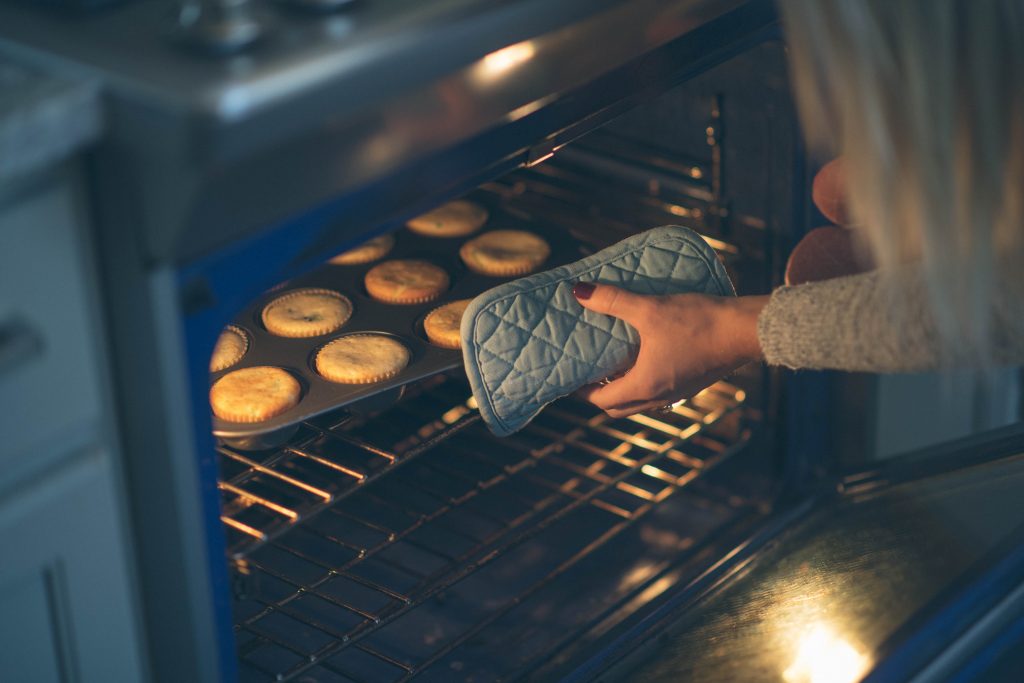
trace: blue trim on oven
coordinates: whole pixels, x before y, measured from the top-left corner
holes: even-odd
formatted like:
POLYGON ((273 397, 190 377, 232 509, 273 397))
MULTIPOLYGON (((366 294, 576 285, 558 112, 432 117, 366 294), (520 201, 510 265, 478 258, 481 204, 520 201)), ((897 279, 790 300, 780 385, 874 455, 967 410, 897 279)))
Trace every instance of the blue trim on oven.
POLYGON ((935 601, 936 607, 919 619, 914 619, 891 636, 878 650, 879 663, 861 683, 884 683, 908 680, 949 646, 980 618, 995 607, 996 603, 1024 581, 1024 526, 1017 529, 1007 543, 1002 544, 979 563, 980 567, 935 601))
MULTIPOLYGON (((332 213, 321 207, 264 235, 236 243, 179 271, 178 277, 184 313, 184 333, 188 356, 189 390, 200 481, 202 510, 206 531, 208 569, 211 579, 222 681, 233 681, 238 679, 237 655, 232 620, 232 591, 225 563, 226 540, 220 516, 221 500, 218 487, 219 473, 208 403, 209 379, 209 358, 214 344, 224 325, 243 305, 266 289, 303 271, 302 248, 321 234, 332 213)), ((340 202, 335 210, 344 210, 346 202, 340 202)), ((359 195, 347 198, 353 202, 360 201, 359 195)))
POLYGON ((1004 663, 1004 659, 1008 656, 1017 658, 1017 673, 1024 671, 1024 616, 1020 616, 1003 631, 981 649, 964 665, 948 679, 948 683, 970 683, 974 681, 991 681, 994 667, 1004 663))

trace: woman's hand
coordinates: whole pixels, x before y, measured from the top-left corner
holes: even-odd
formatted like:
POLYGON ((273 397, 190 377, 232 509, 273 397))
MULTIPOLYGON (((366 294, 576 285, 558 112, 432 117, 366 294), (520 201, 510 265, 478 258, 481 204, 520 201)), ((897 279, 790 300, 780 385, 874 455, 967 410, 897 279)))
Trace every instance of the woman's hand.
POLYGON ((769 297, 717 297, 695 294, 656 296, 637 295, 610 285, 579 283, 574 288, 574 294, 581 305, 590 310, 620 318, 637 329, 640 337, 640 350, 635 364, 622 377, 604 385, 592 385, 580 391, 584 398, 614 417, 622 417, 648 409, 661 407, 692 396, 742 365, 763 358, 757 336, 757 318, 769 297))

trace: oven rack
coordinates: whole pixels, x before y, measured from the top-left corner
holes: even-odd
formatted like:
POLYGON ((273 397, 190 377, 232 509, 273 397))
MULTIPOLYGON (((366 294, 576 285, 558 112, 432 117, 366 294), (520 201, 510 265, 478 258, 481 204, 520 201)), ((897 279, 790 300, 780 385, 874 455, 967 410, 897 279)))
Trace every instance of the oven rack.
MULTIPOLYGON (((365 429, 365 420, 349 412, 335 413, 301 423, 297 434, 287 444, 269 451, 247 452, 222 444, 217 447, 221 473, 218 484, 221 495, 221 515, 228 541, 228 557, 235 561, 333 505, 355 490, 390 472, 480 419, 479 413, 464 404, 464 394, 460 393, 457 400, 451 393, 446 398, 451 407, 412 434, 403 434, 400 440, 391 440, 378 429, 365 429), (368 430, 374 444, 361 437, 368 430)), ((390 414, 401 419, 411 410, 417 411, 416 402, 425 399, 416 395, 445 382, 444 375, 437 375, 418 384, 402 403, 389 408, 390 414)), ((445 400, 435 394, 428 401, 445 400)))
POLYGON ((605 134, 594 147, 577 143, 562 150, 550 161, 485 183, 479 189, 495 195, 509 213, 519 216, 543 229, 545 225, 555 224, 569 231, 574 237, 597 248, 621 240, 642 228, 668 224, 682 224, 700 233, 727 264, 736 260, 741 252, 716 226, 722 213, 721 200, 703 178, 716 172, 693 161, 635 150, 627 154, 622 151, 636 145, 605 134), (651 167, 664 169, 660 180, 651 179, 651 167), (606 149, 609 140, 617 140, 611 147, 615 154, 606 149), (668 169, 672 169, 676 182, 670 183, 668 169))
MULTIPOLYGON (((746 397, 743 390, 722 381, 669 412, 615 420, 572 398, 551 407, 514 439, 495 439, 479 424, 468 425, 414 464, 367 486, 290 532, 273 539, 235 564, 236 577, 249 594, 237 602, 236 627, 244 680, 290 680, 315 668, 314 680, 365 681, 404 681, 421 674, 624 532, 676 492, 743 445, 747 437, 742 408, 746 397), (577 519, 586 510, 602 515, 602 523, 570 553, 526 586, 466 621, 449 636, 417 653, 399 652, 416 638, 386 637, 431 604, 522 549, 537 545, 539 537, 569 518, 577 519)), ((420 413, 421 434, 439 433, 436 404, 446 408, 453 381, 428 393, 430 401, 409 404, 409 412, 420 413)))
MULTIPOLYGON (((560 152, 554 160, 486 184, 479 189, 494 195, 506 210, 543 230, 546 224, 556 223, 584 242, 600 247, 634 233, 637 226, 624 218, 635 217, 642 224, 681 222, 701 232, 727 265, 738 257, 738 247, 710 233, 708 221, 720 212, 713 178, 721 174, 717 154, 708 163, 657 150, 601 130, 579 143, 560 152), (675 182, 641 187, 620 179, 648 177, 655 171, 675 182), (600 157, 608 167, 605 174, 588 171, 600 157), (590 206, 597 214, 580 215, 579 206, 590 206), (573 154, 586 157, 573 163, 573 154)), ((413 443, 382 445, 379 439, 369 444, 347 428, 353 417, 343 412, 301 423, 298 434, 283 448, 255 454, 224 445, 217 447, 221 468, 219 485, 229 558, 238 559, 340 500, 353 491, 430 449, 434 444, 479 419, 477 412, 460 406, 461 398, 453 401, 434 426, 431 439, 413 439, 413 443), (317 454, 324 441, 337 442, 330 458, 317 454)))

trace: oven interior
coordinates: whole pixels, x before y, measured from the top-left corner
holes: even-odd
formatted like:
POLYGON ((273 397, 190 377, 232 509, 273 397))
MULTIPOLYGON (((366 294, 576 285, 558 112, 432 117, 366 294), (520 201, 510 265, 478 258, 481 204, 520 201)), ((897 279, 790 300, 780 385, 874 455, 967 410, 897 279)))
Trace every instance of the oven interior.
MULTIPOLYGON (((406 388, 405 395, 384 410, 346 409, 305 422, 291 440, 277 448, 253 452, 218 444, 222 515, 233 594, 233 617, 240 679, 348 682, 546 680, 564 675, 665 597, 682 590, 755 527, 788 484, 783 378, 761 367, 748 367, 667 412, 612 419, 573 396, 553 404, 521 433, 497 439, 480 423, 462 371, 445 372, 406 388)), ((486 182, 476 190, 540 233, 562 230, 591 252, 648 227, 682 224, 702 233, 723 260, 740 294, 767 292, 780 278, 782 256, 800 231, 802 170, 781 45, 768 41, 585 135, 544 162, 486 182)))

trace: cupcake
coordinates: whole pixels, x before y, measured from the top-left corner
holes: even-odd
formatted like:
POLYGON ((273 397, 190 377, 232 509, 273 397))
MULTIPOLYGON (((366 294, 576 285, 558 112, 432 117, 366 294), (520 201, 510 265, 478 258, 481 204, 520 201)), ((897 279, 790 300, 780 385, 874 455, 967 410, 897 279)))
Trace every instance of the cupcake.
POLYGON ((423 324, 426 335, 432 344, 449 349, 457 349, 461 347, 460 332, 460 326, 462 317, 471 300, 465 299, 446 304, 430 312, 424 320, 423 324))
POLYGON ((228 422, 249 423, 260 422, 283 413, 298 404, 301 394, 300 384, 291 374, 280 368, 265 366, 258 366, 233 371, 220 378, 210 389, 210 402, 214 415, 228 422))
POLYGON ((465 200, 454 200, 408 221, 407 226, 412 232, 432 237, 457 237, 472 234, 481 228, 488 219, 488 213, 486 209, 478 204, 465 200))
POLYGON ((330 259, 329 263, 335 265, 355 265, 368 263, 383 257, 393 248, 395 242, 394 235, 386 234, 371 239, 330 259))
POLYGON ((218 372, 226 369, 239 362, 248 350, 248 337, 240 328, 233 326, 226 326, 219 336, 210 359, 210 372, 218 372))
POLYGON ((353 309, 350 301, 338 292, 322 289, 301 289, 289 292, 273 300, 262 311, 262 321, 268 332, 277 336, 297 338, 310 337, 326 334, 337 330, 350 318, 353 309))
POLYGON ((448 274, 441 268, 428 262, 419 260, 390 260, 375 266, 366 274, 364 283, 367 291, 371 297, 381 302, 397 304, 414 304, 430 301, 438 297, 447 290, 449 283, 448 274))
POLYGON ((332 341, 320 349, 315 358, 316 371, 326 379, 333 382, 347 384, 367 384, 382 381, 395 376, 408 365, 412 355, 404 345, 391 337, 378 334, 351 334, 332 341))
POLYGON ((463 261, 470 270, 484 275, 504 277, 523 275, 537 269, 550 256, 550 248, 546 241, 534 234, 518 230, 496 230, 479 236, 463 244, 459 252, 463 261))

